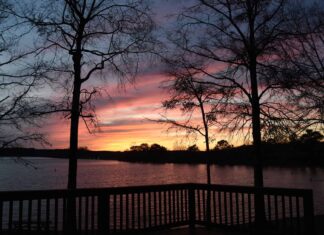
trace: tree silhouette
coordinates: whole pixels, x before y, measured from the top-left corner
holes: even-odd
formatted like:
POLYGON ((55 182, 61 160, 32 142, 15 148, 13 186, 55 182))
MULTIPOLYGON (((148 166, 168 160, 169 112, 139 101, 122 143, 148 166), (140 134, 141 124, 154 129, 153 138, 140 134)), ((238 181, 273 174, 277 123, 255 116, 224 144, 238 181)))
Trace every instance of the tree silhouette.
MULTIPOLYGON (((216 118, 214 110, 217 105, 217 101, 215 97, 217 92, 209 87, 208 85, 202 84, 200 78, 195 78, 195 74, 191 73, 190 69, 179 70, 179 66, 184 65, 178 61, 174 61, 171 57, 164 60, 169 67, 168 70, 168 74, 172 76, 171 79, 164 88, 169 92, 170 97, 161 104, 166 112, 170 110, 180 110, 184 120, 173 120, 165 115, 160 119, 155 121, 159 123, 166 124, 169 126, 169 130, 175 129, 178 130, 184 130, 189 135, 199 135, 203 137, 205 142, 205 150, 210 152, 210 142, 212 139, 210 132, 210 128, 215 125, 216 118)), ((209 162, 207 162, 207 183, 211 184, 210 166, 209 162)))
POLYGON ((100 88, 96 87, 90 81, 99 77, 111 79, 116 76, 125 81, 133 79, 137 71, 138 63, 142 53, 147 52, 153 23, 148 14, 149 10, 146 4, 142 0, 130 1, 124 1, 121 5, 112 0, 88 1, 60 0, 58 1, 47 1, 41 4, 17 3, 17 10, 14 14, 29 23, 38 30, 39 36, 38 43, 42 45, 42 52, 39 57, 43 56, 42 60, 43 68, 47 72, 46 77, 51 80, 62 85, 66 92, 62 101, 54 107, 49 107, 48 113, 61 111, 65 113, 65 117, 70 118, 69 165, 68 188, 75 189, 77 176, 77 157, 78 141, 79 119, 82 118, 89 130, 89 125, 96 122, 95 111, 92 101, 93 97, 100 93, 100 88))
POLYGON ((42 83, 42 81, 35 65, 26 61, 30 61, 37 51, 37 48, 32 47, 24 48, 24 41, 29 37, 29 31, 21 24, 9 13, 13 8, 9 1, 1 0, 0 4, 0 92, 0 149, 15 146, 23 145, 27 142, 32 143, 37 142, 43 144, 48 144, 43 134, 30 130, 31 126, 36 127, 40 127, 39 116, 33 114, 34 110, 41 104, 41 99, 34 94, 42 83))
POLYGON ((320 142, 323 138, 324 137, 319 131, 315 131, 310 129, 307 129, 305 134, 304 132, 304 134, 300 136, 299 141, 303 143, 313 143, 320 142))
MULTIPOLYGON (((174 58, 180 58, 180 61, 185 60, 186 70, 190 64, 190 70, 206 78, 202 83, 218 88, 222 88, 228 99, 214 111, 220 115, 224 114, 223 124, 226 129, 232 130, 244 130, 251 128, 255 159, 254 168, 254 186, 262 189, 263 184, 262 157, 261 153, 262 131, 276 123, 281 124, 287 115, 286 109, 281 100, 282 95, 286 88, 281 79, 284 72, 281 68, 284 61, 275 59, 282 57, 282 43, 293 38, 296 32, 289 26, 294 19, 290 12, 296 7, 306 7, 302 3, 298 5, 288 0, 275 0, 271 1, 263 0, 229 1, 216 0, 212 1, 199 0, 183 11, 178 17, 178 26, 176 32, 169 37, 175 48, 174 58)), ((256 201, 256 220, 263 219, 264 207, 263 196, 257 194, 256 201)), ((258 226, 263 221, 257 221, 258 226)))
POLYGON ((198 146, 195 144, 190 146, 187 148, 187 151, 192 152, 196 152, 200 151, 198 146))
POLYGON ((308 8, 298 10, 300 11, 290 12, 295 16, 289 27, 296 31, 294 39, 282 42, 283 60, 286 61, 282 78, 283 83, 289 92, 289 100, 290 105, 287 105, 286 113, 291 109, 297 114, 293 120, 297 125, 295 133, 299 134, 311 126, 318 129, 323 129, 324 117, 324 81, 323 77, 324 65, 324 27, 323 20, 324 10, 321 5, 316 4, 308 8))
POLYGON ((141 145, 137 146, 132 146, 130 147, 130 151, 141 152, 145 152, 149 151, 150 148, 148 144, 146 143, 142 143, 141 145))
POLYGON ((150 151, 157 152, 166 152, 167 150, 167 148, 158 144, 155 143, 150 146, 150 151))
POLYGON ((141 145, 137 146, 138 145, 132 146, 130 147, 130 151, 139 152, 149 152, 147 151, 154 152, 163 152, 167 151, 167 148, 158 144, 154 143, 155 144, 150 145, 146 143, 142 143, 141 145))
MULTIPOLYGON (((102 78, 112 78, 117 77, 125 81, 133 79, 137 71, 138 63, 142 53, 147 52, 153 23, 148 13, 149 9, 143 0, 128 0, 118 3, 112 0, 91 0, 87 1, 65 0, 57 1, 44 1, 31 4, 24 2, 16 2, 16 10, 12 12, 23 21, 27 21, 32 27, 37 29, 38 37, 36 43, 43 46, 37 57, 42 59, 42 69, 46 72, 44 76, 49 80, 58 84, 65 90, 65 95, 62 101, 56 105, 48 107, 47 113, 62 111, 70 121, 69 158, 68 183, 68 189, 72 190, 77 187, 77 162, 79 119, 82 118, 87 128, 96 122, 95 108, 92 102, 94 96, 98 95, 101 89, 95 86, 91 80, 102 78)), ((68 198, 67 223, 69 232, 74 234, 76 227, 76 210, 75 197, 68 198)))
POLYGON ((230 145, 228 141, 226 140, 221 140, 219 141, 218 141, 214 149, 215 150, 219 150, 228 149, 233 147, 233 145, 230 145))

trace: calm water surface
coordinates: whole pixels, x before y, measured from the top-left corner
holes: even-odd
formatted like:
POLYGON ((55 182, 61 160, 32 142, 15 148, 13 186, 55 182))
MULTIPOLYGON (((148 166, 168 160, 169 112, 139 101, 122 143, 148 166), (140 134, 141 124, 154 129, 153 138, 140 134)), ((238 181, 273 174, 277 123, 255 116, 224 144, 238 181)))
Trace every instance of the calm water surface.
MULTIPOLYGON (((154 164, 132 163, 114 161, 92 160, 79 160, 78 167, 78 187, 82 188, 97 187, 109 187, 139 185, 166 184, 171 183, 206 183, 206 178, 205 165, 201 164, 196 165, 184 164, 154 164)), ((0 191, 13 190, 61 189, 66 188, 68 163, 67 159, 35 158, 30 158, 26 157, 18 162, 11 158, 0 158, 0 191), (33 165, 26 167, 26 163, 33 165)), ((264 169, 264 178, 265 186, 274 187, 304 188, 313 189, 314 193, 315 207, 316 214, 324 214, 324 168, 281 168, 269 167, 264 169)), ((212 183, 218 184, 247 185, 249 186, 253 184, 253 168, 244 166, 216 166, 211 166, 212 179, 212 183)))

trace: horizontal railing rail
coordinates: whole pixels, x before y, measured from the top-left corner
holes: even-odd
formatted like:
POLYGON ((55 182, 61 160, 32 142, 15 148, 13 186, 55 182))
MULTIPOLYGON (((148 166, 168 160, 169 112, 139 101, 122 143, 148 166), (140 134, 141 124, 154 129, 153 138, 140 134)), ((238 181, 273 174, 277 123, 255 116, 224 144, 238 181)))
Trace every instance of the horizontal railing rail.
MULTIPOLYGON (((230 227, 242 230, 253 230, 255 226, 255 216, 254 199, 256 192, 255 187, 242 186, 194 184, 171 184, 165 185, 142 186, 67 190, 49 190, 0 192, 0 233, 23 232, 47 232, 60 233, 68 230, 70 225, 67 218, 72 214, 68 211, 68 203, 74 203, 74 209, 73 213, 75 224, 75 230, 79 232, 110 234, 143 230, 161 229, 185 225, 195 226, 197 224, 212 226, 230 227)), ((264 229, 275 234, 309 234, 314 227, 313 200, 312 190, 276 188, 263 188, 261 192, 264 198, 265 211, 264 216, 264 229)))

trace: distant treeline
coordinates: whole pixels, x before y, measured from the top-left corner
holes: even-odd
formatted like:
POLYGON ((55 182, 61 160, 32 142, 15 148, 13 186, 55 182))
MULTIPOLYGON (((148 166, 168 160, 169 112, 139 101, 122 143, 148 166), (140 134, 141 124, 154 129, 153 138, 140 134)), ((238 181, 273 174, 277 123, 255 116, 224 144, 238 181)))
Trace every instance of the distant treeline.
MULTIPOLYGON (((106 151, 92 151, 84 149, 79 150, 78 155, 80 159, 91 159, 112 160, 116 160, 132 162, 159 163, 186 163, 191 164, 206 163, 207 159, 211 164, 230 165, 249 165, 253 164, 253 150, 252 146, 246 145, 238 147, 215 151, 210 152, 194 151, 145 151, 141 152, 133 151, 118 152, 106 151)), ((300 144, 302 143, 280 144, 264 144, 263 148, 263 153, 264 165, 287 166, 324 166, 324 142, 316 142, 318 143, 300 144)), ((19 148, 9 148, 0 150, 0 156, 4 156, 23 157, 21 156, 38 157, 67 158, 68 154, 68 150, 62 149, 49 150, 45 149, 19 148)))

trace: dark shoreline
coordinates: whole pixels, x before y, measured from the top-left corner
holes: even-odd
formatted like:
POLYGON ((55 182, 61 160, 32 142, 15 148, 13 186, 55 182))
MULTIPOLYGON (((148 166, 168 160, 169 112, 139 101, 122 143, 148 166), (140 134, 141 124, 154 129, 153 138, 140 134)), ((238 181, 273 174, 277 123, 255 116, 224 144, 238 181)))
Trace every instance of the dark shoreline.
MULTIPOLYGON (((207 159, 211 164, 226 165, 253 165, 253 151, 252 146, 242 146, 229 149, 207 152, 172 151, 160 152, 149 151, 145 152, 133 152, 127 151, 123 152, 105 151, 101 151, 79 150, 78 154, 80 159, 87 159, 114 160, 131 162, 152 163, 178 163, 197 164, 206 163, 207 159)), ((303 144, 265 144, 263 147, 263 158, 265 166, 324 166, 324 142, 319 143, 303 144)), ((0 158, 4 156, 9 157, 20 157, 25 156, 38 157, 67 158, 69 152, 65 149, 44 149, 22 148, 10 148, 0 150, 0 158)))

